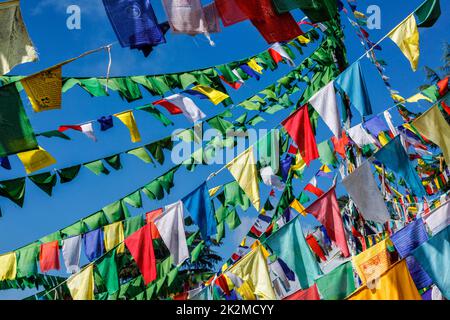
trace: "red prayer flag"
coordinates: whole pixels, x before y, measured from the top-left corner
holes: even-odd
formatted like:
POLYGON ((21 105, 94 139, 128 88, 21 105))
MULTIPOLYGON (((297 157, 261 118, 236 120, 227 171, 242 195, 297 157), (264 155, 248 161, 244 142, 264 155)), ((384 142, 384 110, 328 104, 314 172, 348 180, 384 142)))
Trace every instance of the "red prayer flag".
POLYGON ((318 290, 316 284, 305 290, 300 290, 282 299, 283 300, 320 300, 320 298, 318 290))
POLYGON ((319 188, 315 186, 310 183, 309 183, 305 186, 304 190, 308 191, 312 193, 318 197, 321 197, 324 193, 324 191, 319 188))
POLYGON ((219 75, 219 78, 224 82, 234 89, 236 90, 240 88, 243 84, 243 83, 239 81, 232 83, 228 82, 223 75, 219 75))
POLYGON ((443 102, 441 104, 446 113, 450 115, 450 106, 445 103, 445 101, 441 101, 443 102))
POLYGON ((440 80, 437 84, 437 85, 439 89, 439 94, 441 97, 445 95, 448 91, 449 77, 445 77, 447 78, 440 80))
POLYGON ((330 238, 340 249, 345 258, 351 255, 348 248, 342 219, 335 191, 335 187, 333 187, 305 210, 314 216, 325 228, 330 238))
POLYGON ((310 247, 313 252, 323 261, 325 261, 327 260, 323 251, 316 239, 315 239, 313 235, 312 236, 311 234, 306 237, 306 241, 310 247))
POLYGON ((306 104, 299 109, 282 122, 283 127, 284 127, 294 141, 295 141, 306 164, 308 167, 312 160, 319 158, 319 155, 315 138, 312 129, 308 112, 308 108, 306 104))
POLYGON ((159 239, 160 237, 159 231, 158 230, 155 224, 153 223, 156 218, 160 216, 163 212, 163 209, 161 208, 146 213, 146 220, 147 224, 151 224, 151 233, 152 239, 159 239))
POLYGON ((174 300, 188 300, 188 293, 186 292, 182 293, 180 293, 174 296, 173 299, 174 300))
POLYGON ((283 61, 283 58, 278 52, 271 48, 270 47, 268 51, 272 58, 277 64, 282 61, 283 61))
POLYGON ((67 130, 72 129, 78 131, 82 131, 82 129, 80 125, 62 125, 60 126, 59 126, 58 130, 59 132, 63 132, 67 130))
POLYGON ((227 296, 230 296, 231 293, 230 292, 227 281, 224 277, 225 276, 221 275, 216 279, 216 285, 218 285, 227 296))
POLYGON ((350 141, 345 131, 342 133, 342 137, 339 139, 337 139, 334 135, 331 139, 332 142, 335 150, 342 158, 346 158, 345 152, 345 148, 350 142, 350 141))
POLYGON ((174 115, 183 113, 183 111, 174 104, 164 99, 162 99, 151 103, 154 105, 160 105, 169 111, 170 114, 174 115))
POLYGON ((226 27, 243 21, 248 18, 242 11, 238 5, 237 6, 236 0, 215 0, 215 4, 217 8, 220 17, 224 26, 226 27))
POLYGON ((292 144, 289 146, 288 153, 295 155, 297 154, 298 150, 298 148, 297 148, 293 145, 292 144))
POLYGON ((133 257, 144 279, 145 285, 153 281, 157 278, 157 274, 156 261, 154 253, 153 243, 153 239, 151 235, 151 226, 154 224, 152 223, 146 225, 125 239, 125 244, 128 249, 133 257))
POLYGON ((39 261, 40 265, 41 272, 43 273, 47 272, 51 270, 60 270, 59 253, 59 244, 58 240, 54 240, 56 241, 41 244, 40 249, 39 261))
POLYGON ((299 26, 289 12, 281 14, 278 14, 273 5, 272 0, 235 0, 241 10, 251 21, 268 43, 283 42, 291 40, 303 34, 299 26))

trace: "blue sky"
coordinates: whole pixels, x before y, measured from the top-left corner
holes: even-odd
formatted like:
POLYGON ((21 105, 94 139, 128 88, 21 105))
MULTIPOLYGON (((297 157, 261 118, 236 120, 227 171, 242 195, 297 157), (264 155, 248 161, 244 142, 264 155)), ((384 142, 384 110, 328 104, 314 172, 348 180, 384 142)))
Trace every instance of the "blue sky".
MULTIPOLYGON (((77 179, 70 183, 56 186, 52 198, 46 195, 28 180, 24 208, 19 208, 6 199, 0 199, 3 216, 0 220, 0 253, 8 252, 64 227, 98 210, 150 181, 174 165, 168 161, 162 166, 148 165, 133 157, 124 155, 122 160, 124 168, 107 176, 97 176, 82 168, 77 179)), ((10 73, 24 75, 33 73, 89 50, 114 42, 116 38, 100 0, 44 0, 40 1, 22 1, 22 12, 30 35, 39 53, 39 61, 18 66, 10 73), (67 30, 66 25, 66 7, 72 3, 81 7, 81 30, 67 30)), ((245 22, 223 29, 221 33, 211 35, 216 45, 211 47, 205 37, 167 34, 167 44, 159 46, 147 59, 138 51, 114 45, 112 51, 113 62, 110 75, 147 75, 183 71, 221 64, 243 58, 260 52, 268 48, 267 44, 249 22, 245 22)), ((147 113, 136 111, 135 115, 142 138, 142 143, 131 144, 127 128, 116 120, 114 129, 102 133, 96 125, 98 142, 94 142, 78 132, 69 132, 72 141, 39 137, 38 142, 58 160, 54 168, 62 168, 103 157, 157 140, 170 134, 173 129, 191 127, 190 123, 182 116, 169 116, 176 125, 165 129, 147 113)), ((381 44, 383 49, 378 55, 388 63, 386 74, 391 77, 391 85, 406 97, 413 95, 425 80, 422 67, 426 65, 433 67, 440 65, 443 41, 448 41, 448 16, 450 8, 447 2, 443 1, 441 19, 431 29, 420 29, 420 43, 421 53, 419 69, 416 73, 412 72, 407 61, 397 47, 388 39, 381 44)), ((135 107, 157 100, 142 90, 144 99, 131 103, 121 100, 117 93, 113 93, 108 97, 92 98, 80 88, 75 88, 63 95, 63 109, 35 114, 24 95, 24 103, 35 132, 52 130, 63 124, 76 124, 135 107)), ((359 11, 365 12, 368 5, 380 5, 382 22, 381 30, 369 30, 373 42, 377 41, 418 6, 423 0, 405 1, 398 0, 388 1, 360 1, 359 11)), ((198 167, 194 173, 188 173, 183 169, 175 176, 175 189, 162 201, 144 201, 144 211, 148 211, 176 201, 197 186, 213 171, 219 169, 221 165, 198 167)), ((374 111, 378 113, 392 105, 392 101, 375 68, 366 58, 362 63, 374 111)), ((64 76, 105 76, 107 61, 106 52, 99 52, 63 67, 64 76)), ((235 103, 239 102, 261 90, 289 71, 289 67, 283 64, 276 72, 267 71, 259 82, 250 79, 239 91, 229 90, 235 103)), ((252 225, 256 212, 252 209, 247 213, 240 213, 242 225, 234 231, 227 230, 226 244, 219 250, 226 259, 252 225)), ((349 62, 355 61, 364 52, 351 26, 343 18, 349 62)), ((24 169, 16 157, 10 157, 13 168, 10 172, 0 168, 0 181, 25 175, 24 169)), ((262 115, 267 120, 256 127, 270 129, 278 124, 290 111, 283 111, 272 116, 262 115)), ((205 100, 197 103, 209 117, 225 109, 221 106, 215 106, 205 100)), ((330 138, 331 133, 323 122, 319 122, 317 142, 330 138)), ((31 290, 23 292, 0 292, 0 299, 19 298, 29 295, 31 290)), ((231 175, 225 171, 209 183, 210 187, 232 180, 231 175)), ((161 23, 166 20, 160 1, 155 0, 151 2, 161 23)), ((296 186, 303 186, 320 165, 317 160, 306 172, 304 181, 296 186)), ((424 103, 409 106, 414 110, 424 110, 428 104, 424 103)), ((293 14, 299 21, 304 15, 297 9, 293 14)), ((262 187, 261 198, 266 199, 269 190, 262 187)), ((304 222, 306 228, 315 222, 308 217, 304 222)), ((142 209, 137 210, 131 209, 132 214, 143 213, 142 209)), ((357 124, 360 120, 356 115, 353 124, 357 124)), ((344 193, 338 187, 338 194, 344 193)))

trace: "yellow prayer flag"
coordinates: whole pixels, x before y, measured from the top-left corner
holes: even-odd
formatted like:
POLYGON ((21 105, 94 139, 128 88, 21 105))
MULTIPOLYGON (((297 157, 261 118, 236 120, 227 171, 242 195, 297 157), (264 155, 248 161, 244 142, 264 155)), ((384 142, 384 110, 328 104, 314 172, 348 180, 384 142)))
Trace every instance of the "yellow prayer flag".
POLYGON ((378 138, 382 146, 385 146, 389 141, 389 139, 387 138, 385 133, 384 132, 380 132, 378 136, 378 138))
POLYGON ((132 111, 131 110, 116 114, 113 115, 116 117, 129 129, 131 140, 133 143, 141 141, 141 139, 139 131, 132 111))
POLYGON ((391 94, 391 96, 395 102, 405 102, 405 98, 397 94, 391 94))
POLYGON ((426 100, 432 103, 434 103, 433 102, 430 98, 426 96, 421 93, 418 93, 414 95, 407 99, 406 100, 407 102, 412 103, 417 102, 421 100, 426 100))
POLYGON ((215 105, 219 104, 219 103, 228 98, 230 96, 220 91, 214 89, 210 87, 202 85, 198 85, 192 88, 192 90, 194 90, 203 94, 208 97, 211 102, 215 105))
POLYGON ((111 250, 120 243, 123 242, 117 248, 117 253, 123 253, 124 251, 124 243, 123 245, 124 237, 124 231, 123 224, 120 220, 119 222, 104 226, 104 239, 105 251, 109 251, 111 250))
POLYGON ((17 268, 16 257, 15 252, 11 252, 1 255, 0 256, 0 281, 11 280, 17 279, 16 278, 17 268))
POLYGON ((408 270, 406 260, 402 260, 393 266, 382 275, 379 282, 376 284, 375 288, 369 288, 366 286, 362 286, 348 297, 347 300, 422 300, 422 299, 408 270))
POLYGON ((295 209, 298 213, 303 215, 304 216, 308 215, 307 214, 303 205, 296 199, 294 199, 290 206, 291 208, 295 209))
POLYGON ((240 244, 240 246, 245 247, 246 245, 246 241, 247 237, 245 236, 242 240, 240 244))
POLYGON ((255 240, 250 246, 251 250, 255 250, 259 248, 261 249, 265 258, 267 258, 271 255, 264 246, 262 246, 260 241, 259 240, 255 240))
POLYGON ((374 246, 353 257, 353 263, 358 274, 364 284, 365 284, 379 278, 391 265, 389 253, 387 248, 387 244, 391 241, 387 238, 374 246))
POLYGON ((420 53, 419 40, 419 34, 417 24, 415 18, 412 13, 407 19, 392 30, 388 35, 397 45, 406 57, 410 62, 413 71, 416 71, 418 65, 420 53))
POLYGON ((273 289, 266 258, 263 253, 262 246, 258 246, 258 247, 239 260, 229 271, 233 274, 239 277, 244 281, 244 285, 239 288, 247 293, 250 292, 262 300, 275 300, 276 296, 273 289), (249 287, 244 287, 246 282, 249 287))
POLYGON ((80 272, 73 275, 67 280, 67 286, 74 301, 75 300, 94 300, 94 276, 93 272, 95 267, 91 264, 84 269, 80 272))
POLYGON ((259 211, 260 203, 259 186, 257 178, 257 172, 256 163, 253 151, 253 145, 245 151, 227 164, 226 166, 245 193, 248 196, 256 210, 259 211))
POLYGON ((255 59, 253 58, 251 59, 247 62, 247 65, 256 72, 262 74, 262 72, 263 68, 259 65, 257 63, 255 59))
POLYGON ((361 19, 365 19, 366 17, 364 14, 358 11, 355 11, 353 12, 355 17, 361 19))
POLYGON ((218 185, 220 186, 217 186, 213 188, 209 189, 209 195, 210 197, 214 197, 220 189, 221 189, 222 185, 218 185))
POLYGON ((57 65, 57 66, 44 70, 38 73, 22 79, 21 82, 35 112, 39 112, 61 108, 62 84, 62 69, 61 65, 57 65))
POLYGON ((306 164, 304 160, 301 156, 300 152, 297 152, 294 164, 292 165, 291 166, 291 170, 296 171, 302 171, 306 168, 306 164))
POLYGON ((322 172, 326 173, 330 173, 331 171, 327 165, 322 165, 320 169, 322 172))
POLYGON ((447 122, 439 109, 438 105, 436 104, 420 116, 414 120, 413 125, 419 132, 420 134, 424 136, 429 140, 439 146, 443 153, 447 166, 450 166, 450 126, 447 122))
POLYGON ((24 166, 27 174, 31 173, 52 165, 56 163, 56 160, 46 151, 42 148, 31 150, 19 153, 17 155, 24 166))
POLYGON ((309 39, 302 35, 301 35, 297 37, 298 41, 302 44, 307 44, 311 41, 309 39))
POLYGON ((255 290, 250 282, 246 281, 238 288, 235 288, 236 290, 243 299, 244 300, 255 300, 257 299, 254 293, 255 290))

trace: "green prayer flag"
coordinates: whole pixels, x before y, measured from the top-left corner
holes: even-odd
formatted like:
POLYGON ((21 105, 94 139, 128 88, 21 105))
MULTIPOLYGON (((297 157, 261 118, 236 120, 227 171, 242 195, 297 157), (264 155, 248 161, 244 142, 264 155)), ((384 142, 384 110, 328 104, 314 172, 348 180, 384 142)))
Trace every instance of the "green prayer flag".
POLYGON ((40 242, 42 243, 46 243, 58 240, 58 241, 62 239, 60 231, 56 231, 51 234, 50 234, 39 239, 40 242))
MULTIPOLYGON (((142 98, 142 95, 138 85, 129 77, 118 77, 116 78, 109 78, 107 83, 109 89, 119 92, 120 97, 124 99, 128 102, 131 102, 142 98)), ((99 79, 99 82, 104 85, 106 85, 106 79, 99 79)))
POLYGON ((224 190, 225 200, 224 204, 225 206, 229 206, 236 207, 238 204, 242 209, 243 211, 247 211, 251 204, 249 199, 236 181, 232 181, 234 182, 229 183, 224 186, 224 190))
POLYGON ((320 269, 315 258, 310 248, 306 242, 301 225, 300 220, 297 216, 287 224, 280 228, 277 232, 272 234, 266 241, 266 242, 276 255, 284 261, 288 265, 290 269, 294 271, 298 279, 302 289, 306 289, 314 285, 314 281, 321 273, 320 269))
POLYGON ((218 223, 224 221, 228 214, 228 212, 227 208, 223 205, 221 205, 215 212, 215 216, 218 223))
POLYGON ((180 268, 176 267, 170 271, 167 276, 167 286, 170 287, 176 278, 178 274, 180 268))
POLYGON ((315 23, 327 21, 335 17, 337 13, 337 5, 336 0, 273 0, 275 7, 279 13, 284 13, 296 9, 301 9, 305 15, 307 15, 311 22, 315 23))
POLYGON ((80 235, 80 234, 84 233, 84 225, 82 221, 78 221, 69 226, 60 230, 61 236, 63 239, 68 238, 74 236, 80 235))
POLYGON ((353 274, 352 263, 349 261, 343 264, 342 264, 333 270, 329 273, 323 276, 316 280, 316 283, 319 291, 324 300, 343 300, 356 289, 353 274))
POLYGON ((217 66, 216 67, 221 73, 227 82, 232 83, 236 82, 239 80, 237 76, 233 73, 230 67, 226 64, 217 66))
POLYGON ((271 130, 269 133, 258 141, 257 144, 258 159, 262 167, 268 166, 270 165, 274 173, 276 173, 279 171, 280 145, 280 138, 278 130, 271 130))
POLYGON ((109 170, 106 169, 101 160, 97 160, 92 162, 83 164, 84 166, 92 172, 97 175, 99 175, 102 173, 107 175, 109 174, 109 170))
POLYGON ((123 220, 125 216, 124 206, 123 206, 121 201, 120 200, 102 208, 102 210, 110 223, 112 223, 123 220))
POLYGON ((192 245, 193 242, 199 233, 199 230, 197 230, 197 231, 191 234, 186 240, 188 246, 192 245))
POLYGON ((153 163, 153 161, 145 149, 146 148, 140 147, 135 149, 134 149, 127 152, 127 154, 131 154, 137 157, 141 160, 146 163, 153 163))
POLYGON ((141 208, 142 206, 142 200, 140 192, 140 190, 138 190, 123 198, 123 201, 132 206, 136 208, 141 208))
POLYGON ((258 115, 257 115, 253 117, 249 120, 248 119, 248 124, 251 126, 255 126, 259 123, 261 122, 265 122, 266 120, 262 117, 258 115))
POLYGON ((241 221, 237 212, 235 208, 233 208, 229 213, 227 217, 226 218, 226 222, 228 226, 231 230, 233 230, 240 226, 241 222, 241 221))
POLYGON ((136 215, 138 216, 131 217, 125 220, 124 233, 124 237, 126 238, 128 237, 137 231, 142 227, 144 226, 144 221, 141 215, 136 215))
POLYGON ((65 134, 57 130, 53 130, 44 132, 40 133, 35 135, 38 136, 43 136, 47 138, 57 137, 63 139, 67 140, 71 140, 71 138, 65 134))
POLYGON ((0 157, 2 157, 38 148, 38 144, 32 127, 24 109, 21 98, 14 84, 10 84, 0 88, 0 157))
POLYGON ((122 169, 121 161, 120 158, 120 154, 117 154, 112 156, 104 158, 104 159, 110 166, 116 170, 122 169))
POLYGON ((225 120, 218 116, 216 116, 212 118, 208 120, 207 119, 207 123, 213 128, 217 130, 223 134, 224 136, 227 132, 227 131, 234 127, 232 123, 226 120, 225 120))
POLYGON ((49 172, 45 172, 47 173, 38 174, 30 176, 29 177, 30 180, 35 184, 42 190, 50 196, 52 195, 52 191, 57 182, 57 179, 56 174, 52 174, 49 172))
POLYGON ((40 250, 40 244, 34 243, 19 249, 15 250, 17 262, 17 278, 29 277, 38 273, 37 265, 37 262, 40 250))
POLYGON ((151 104, 149 104, 139 107, 137 107, 136 110, 141 110, 149 113, 153 116, 165 126, 173 125, 174 123, 169 119, 161 112, 157 109, 151 104))
POLYGON ((336 166, 338 162, 334 152, 331 148, 330 144, 329 144, 328 140, 327 140, 318 144, 317 146, 319 153, 320 160, 322 164, 330 166, 336 166))
POLYGON ((19 206, 22 207, 24 202, 25 192, 25 183, 26 185, 25 177, 21 178, 20 178, 9 180, 1 181, 0 184, 0 195, 9 199, 19 206))
POLYGON ((99 211, 99 212, 93 214, 87 217, 82 220, 83 222, 87 227, 89 231, 92 231, 102 227, 108 224, 108 221, 103 211, 99 211))
POLYGON ((202 250, 204 249, 205 245, 204 240, 200 241, 198 245, 192 250, 190 259, 192 264, 193 263, 196 262, 198 259, 202 250))
POLYGON ((116 263, 115 258, 116 254, 116 250, 112 250, 112 251, 105 255, 101 260, 101 261, 96 263, 96 267, 98 271, 102 278, 103 282, 106 287, 109 294, 113 294, 119 290, 119 277, 116 263))
POLYGON ((57 172, 60 178, 60 183, 66 183, 72 181, 78 174, 81 167, 81 165, 77 165, 75 166, 74 166, 57 170, 57 172))
POLYGON ((225 225, 223 221, 217 225, 217 230, 216 241, 219 243, 225 236, 225 225))
POLYGON ((425 0, 420 6, 414 13, 416 14, 417 18, 417 27, 432 27, 439 18, 441 14, 440 0, 425 0))
POLYGON ((153 282, 151 283, 150 283, 145 292, 146 292, 147 300, 151 300, 152 299, 154 294, 155 294, 156 284, 157 283, 153 282))

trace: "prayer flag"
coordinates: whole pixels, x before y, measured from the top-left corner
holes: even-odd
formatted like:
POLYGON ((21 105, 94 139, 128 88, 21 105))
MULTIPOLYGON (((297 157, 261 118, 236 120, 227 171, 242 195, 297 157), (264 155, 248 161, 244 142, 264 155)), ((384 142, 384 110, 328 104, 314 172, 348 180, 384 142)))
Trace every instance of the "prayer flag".
POLYGON ((116 254, 116 250, 112 250, 112 251, 108 253, 103 257, 102 256, 101 261, 96 263, 96 267, 98 271, 109 294, 111 295, 118 291, 120 287, 119 284, 119 279, 116 261, 115 262, 116 254))
POLYGON ((352 265, 351 260, 342 264, 323 276, 316 280, 316 284, 321 295, 325 300, 343 300, 351 293, 356 289, 353 273, 352 265))
POLYGON ((351 103, 359 112, 362 116, 366 116, 372 113, 372 108, 368 92, 361 67, 360 62, 355 62, 344 71, 336 78, 334 82, 336 86, 346 93, 349 98, 351 103))
POLYGON ((427 110, 427 111, 413 121, 412 125, 418 130, 420 134, 424 136, 429 140, 438 145, 441 149, 443 153, 447 166, 450 166, 450 126, 444 117, 439 109, 439 107, 436 103, 436 105, 427 110))
POLYGON ((209 98, 210 101, 215 105, 219 104, 221 102, 229 97, 228 95, 212 88, 207 86, 201 85, 197 85, 192 88, 192 90, 199 92, 209 98))
POLYGON ((418 27, 432 27, 439 18, 441 14, 440 0, 426 0, 421 4, 419 8, 415 10, 414 14, 415 13, 418 19, 418 24, 417 22, 418 27))
POLYGON ((17 267, 16 254, 15 252, 11 252, 1 255, 0 256, 0 281, 12 280, 16 279, 17 271, 17 267))
POLYGON ((296 275, 300 284, 301 288, 305 289, 314 285, 314 280, 322 273, 312 252, 305 239, 302 229, 300 219, 297 217, 274 233, 266 240, 266 244, 271 248, 276 255, 284 261, 287 265, 296 275))
POLYGON ((167 109, 171 114, 176 114, 183 113, 191 122, 195 122, 206 117, 206 116, 199 107, 195 104, 193 100, 181 94, 175 94, 158 101, 152 104, 161 105, 167 109))
POLYGON ((34 111, 38 112, 57 109, 61 109, 62 89, 62 68, 60 64, 56 66, 42 71, 38 73, 21 79, 21 82, 28 97, 34 111))
POLYGON ((234 24, 238 23, 247 19, 248 17, 242 12, 237 3, 237 0, 214 0, 221 19, 224 26, 227 27, 234 24))
POLYGON ((317 187, 317 180, 314 176, 304 188, 304 190, 312 193, 318 197, 320 197, 325 193, 321 189, 317 187))
POLYGON ((275 188, 280 191, 282 191, 283 190, 285 186, 280 177, 275 175, 273 171, 272 167, 268 166, 261 169, 260 172, 261 177, 264 184, 275 188))
POLYGON ((217 223, 214 215, 212 202, 209 196, 208 190, 206 182, 205 182, 181 200, 189 213, 193 220, 199 227, 203 240, 209 240, 210 236, 211 236, 217 233, 216 227, 217 223))
POLYGON ((283 300, 320 300, 319 292, 318 292, 316 284, 314 284, 309 288, 304 290, 300 290, 282 299, 283 300))
POLYGON ((100 257, 103 253, 104 251, 104 245, 102 229, 96 229, 85 234, 83 238, 85 253, 89 261, 93 261, 100 257))
POLYGON ((291 67, 295 67, 295 63, 294 62, 286 51, 281 44, 277 42, 278 43, 274 43, 269 49, 269 52, 272 57, 276 63, 277 63, 285 59, 291 67))
POLYGON ((189 253, 186 241, 183 216, 184 210, 183 202, 181 200, 172 204, 165 206, 163 213, 154 220, 154 222, 165 244, 169 250, 173 258, 175 265, 179 265, 189 258, 189 253))
POLYGON ((23 63, 36 61, 38 57, 23 20, 20 8, 20 0, 13 0, 0 3, 0 25, 2 26, 0 29, 0 54, 2 57, 0 60, 0 76, 1 76, 7 73, 17 65, 23 63))
POLYGON ((182 0, 163 0, 162 2, 173 33, 183 33, 191 35, 204 33, 208 33, 207 23, 201 1, 199 0, 192 0, 188 1, 182 0))
POLYGON ((80 271, 80 266, 79 268, 80 263, 81 249, 81 235, 71 237, 63 240, 62 248, 62 252, 63 258, 67 272, 67 273, 71 274, 76 273, 80 271))
POLYGON ((340 249, 344 257, 348 257, 350 255, 347 243, 341 215, 335 192, 335 187, 333 186, 332 188, 307 208, 306 211, 314 216, 326 229, 328 235, 331 239, 340 249))
POLYGON ((340 123, 340 117, 338 107, 337 109, 336 96, 334 86, 334 82, 332 81, 321 89, 309 99, 309 104, 316 110, 335 136, 339 138, 341 135, 342 131, 340 123))
POLYGON ((46 151, 40 147, 38 149, 22 152, 17 154, 17 155, 24 166, 27 174, 34 172, 52 165, 56 163, 56 160, 46 151))
POLYGON ((137 127, 133 113, 133 111, 129 110, 131 111, 126 111, 121 113, 115 114, 113 115, 116 117, 121 121, 123 122, 125 126, 129 129, 131 138, 131 140, 133 143, 141 141, 141 139, 139 131, 137 127))
POLYGON ((51 242, 41 244, 39 257, 40 269, 43 274, 51 270, 60 270, 59 255, 59 242, 60 241, 56 240, 51 242))
POLYGON ((229 162, 226 166, 239 185, 251 201, 256 210, 259 211, 260 205, 259 185, 258 182, 256 164, 255 158, 253 152, 253 146, 252 146, 235 158, 229 162))
POLYGON ((73 300, 94 300, 94 265, 90 264, 80 272, 71 276, 67 281, 67 286, 69 290, 73 300))
POLYGON ((428 214, 424 213, 425 217, 424 218, 426 224, 432 235, 436 235, 438 233, 442 230, 446 228, 446 226, 450 224, 450 201, 441 206, 435 210, 430 214, 428 214))
POLYGON ((396 43, 405 56, 410 62, 413 71, 416 71, 418 65, 420 53, 419 44, 419 34, 415 18, 412 13, 409 17, 391 31, 388 35, 394 43, 396 43))
MULTIPOLYGON (((8 155, 13 154, 37 148, 38 144, 32 127, 24 109, 21 98, 15 84, 12 83, 7 85, 0 87, 0 105, 2 106, 0 114, 0 156, 4 157, 8 155)), ((1 20, 1 8, 4 3, 0 3, 0 22, 1 20)), ((0 33, 4 30, 2 26, 0 33)), ((4 53, 1 49, 0 53, 4 53)))
POLYGON ((380 279, 376 287, 370 288, 365 285, 361 287, 346 299, 351 300, 422 300, 420 295, 408 271, 406 263, 403 259, 391 268, 381 275, 380 279))
POLYGON ((151 231, 152 239, 156 239, 160 238, 160 235, 158 230, 155 224, 154 223, 155 219, 160 216, 163 212, 163 209, 161 208, 154 210, 146 213, 146 223, 148 224, 152 223, 151 226, 151 231))
POLYGON ((124 238, 124 230, 122 221, 120 221, 115 223, 104 226, 103 230, 104 238, 104 245, 105 251, 109 251, 111 250, 118 245, 117 250, 116 248, 117 253, 123 253, 124 251, 124 246, 122 242, 123 242, 124 238))
POLYGON ((349 195, 356 205, 365 219, 373 222, 384 223, 389 220, 390 216, 382 195, 374 178, 370 168, 370 163, 366 161, 352 172, 352 173, 345 177, 342 182, 349 195))
POLYGON ((312 160, 317 159, 319 155, 314 134, 312 130, 311 124, 308 112, 308 108, 306 104, 292 114, 286 119, 281 123, 291 137, 296 143, 303 159, 308 166, 312 160))

